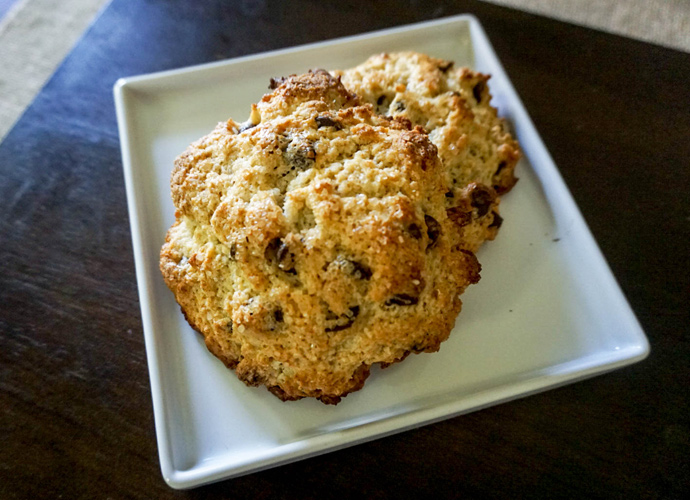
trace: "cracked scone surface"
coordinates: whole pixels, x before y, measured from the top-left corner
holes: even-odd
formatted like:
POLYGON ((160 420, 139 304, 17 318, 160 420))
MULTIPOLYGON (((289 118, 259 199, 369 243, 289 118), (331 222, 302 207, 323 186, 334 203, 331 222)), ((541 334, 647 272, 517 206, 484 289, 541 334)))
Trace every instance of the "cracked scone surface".
POLYGON ((502 222, 499 212, 500 195, 510 190, 516 182, 514 170, 520 155, 519 146, 507 130, 505 121, 498 117, 496 109, 492 107, 488 84, 489 77, 466 68, 455 68, 452 62, 413 52, 375 54, 361 65, 333 73, 341 77, 345 86, 374 107, 377 113, 394 117, 404 117, 427 131, 449 176, 446 201, 449 214, 464 226, 463 247, 475 252, 484 241, 494 239, 502 222))
POLYGON ((436 351, 449 334, 461 307, 460 294, 479 278, 479 265, 473 253, 461 246, 462 227, 446 213, 445 186, 448 178, 427 135, 404 119, 391 119, 378 115, 324 70, 275 82, 276 89, 253 108, 251 120, 242 125, 230 120, 190 146, 176 161, 170 185, 177 216, 161 252, 160 270, 190 324, 204 336, 208 348, 249 385, 264 385, 283 401, 315 396, 325 403, 337 403, 341 397, 362 387, 372 365, 398 362, 413 352, 436 351))

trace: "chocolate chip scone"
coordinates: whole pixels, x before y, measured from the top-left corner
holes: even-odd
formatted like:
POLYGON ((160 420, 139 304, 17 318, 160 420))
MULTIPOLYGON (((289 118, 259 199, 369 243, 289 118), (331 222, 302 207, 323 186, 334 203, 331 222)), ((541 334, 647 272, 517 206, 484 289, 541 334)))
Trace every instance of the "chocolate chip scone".
POLYGON ((436 351, 449 334, 461 307, 460 294, 480 277, 476 256, 461 245, 462 227, 446 211, 447 174, 426 134, 407 120, 382 117, 345 88, 340 81, 323 70, 272 82, 275 89, 253 107, 250 120, 242 124, 230 120, 190 146, 176 161, 171 183, 176 218, 161 252, 160 270, 191 325, 205 337, 206 346, 248 385, 264 385, 283 401, 313 396, 330 405, 362 387, 373 364, 388 365, 402 360, 411 353, 436 351))
POLYGON ((374 55, 359 66, 343 71, 333 71, 335 75, 341 76, 345 86, 364 101, 373 105, 378 113, 394 117, 403 117, 426 130, 450 176, 446 201, 450 216, 465 226, 463 241, 464 248, 476 251, 484 241, 494 239, 502 221, 498 210, 499 196, 512 188, 516 181, 514 170, 520 155, 518 146, 490 103, 491 98, 487 84, 489 77, 465 68, 454 68, 451 62, 411 52, 374 55))

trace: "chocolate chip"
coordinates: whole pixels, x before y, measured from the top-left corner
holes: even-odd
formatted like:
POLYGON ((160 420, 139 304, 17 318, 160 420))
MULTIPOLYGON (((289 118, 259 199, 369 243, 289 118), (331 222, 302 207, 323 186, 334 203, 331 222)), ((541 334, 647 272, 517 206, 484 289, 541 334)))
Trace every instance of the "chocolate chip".
POLYGON ((480 82, 476 84, 473 88, 472 92, 474 97, 478 104, 479 103, 480 103, 482 99, 482 95, 486 86, 485 82, 481 81, 480 82))
POLYGON ((294 254, 289 249, 287 245, 279 238, 275 238, 267 245, 265 252, 265 258, 269 261, 275 263, 279 269, 289 274, 296 274, 296 271, 294 267, 294 254))
POLYGON ((422 236, 421 230, 417 224, 413 223, 408 227, 408 231, 411 236, 416 239, 420 239, 422 236))
POLYGON ((437 220, 428 215, 425 215, 425 223, 427 227, 427 235, 429 239, 429 243, 427 246, 427 250, 433 248, 437 243, 439 237, 441 233, 441 227, 437 220))
POLYGON ((498 184, 493 186, 494 189, 499 196, 508 192, 512 186, 508 185, 510 186, 498 185, 498 184))
POLYGON ((488 212, 492 204, 493 198, 491 194, 485 189, 480 187, 473 190, 471 196, 471 205, 477 209, 477 215, 481 217, 485 216, 488 212))
POLYGON ((234 244, 232 244, 230 248, 230 257, 232 260, 236 260, 237 248, 238 247, 234 244))
POLYGON ((471 214, 465 211, 459 207, 452 207, 447 210, 447 215, 454 223, 460 227, 463 227, 471 222, 471 214))
POLYGON ((507 163, 505 161, 501 161, 498 166, 497 171, 496 169, 495 175, 499 175, 502 170, 507 166, 507 163))
POLYGON ((246 373, 241 379, 248 385, 253 386, 257 386, 264 382, 265 376, 255 372, 246 373))
POLYGON ((238 133, 241 133, 254 127, 257 125, 248 120, 248 121, 242 123, 238 133))
POLYGON ((372 277, 372 272, 370 268, 366 265, 356 261, 350 260, 349 262, 352 267, 352 275, 359 279, 368 280, 372 277))
POLYGON ((394 111, 399 112, 405 111, 406 107, 405 103, 401 101, 397 101, 394 106, 394 111))
POLYGON ((389 119, 394 118, 390 114, 393 110, 390 108, 393 97, 383 94, 378 97, 376 103, 376 112, 387 117, 389 119))
POLYGON ((294 254, 288 249, 287 245, 282 243, 278 249, 277 255, 278 267, 288 273, 295 274, 296 272, 294 268, 294 254))
POLYGON ((413 296, 405 294, 396 294, 387 300, 385 303, 386 306, 391 306, 395 305, 402 306, 407 306, 414 305, 418 303, 418 297, 413 296))
POLYGON ((452 191, 448 191, 445 193, 445 197, 448 198, 454 198, 454 195, 452 191))
POLYGON ((444 73, 448 71, 454 64, 452 61, 443 61, 438 67, 440 71, 444 72, 444 73))
POLYGON ((271 312, 265 319, 265 323, 264 323, 266 330, 273 332, 277 331, 283 328, 284 315, 281 307, 278 307, 271 312))
POLYGON ((503 222, 503 218, 497 213, 492 211, 493 216, 493 220, 491 224, 487 227, 491 228, 495 227, 496 228, 500 228, 503 222))
POLYGON ((326 315, 326 322, 331 326, 327 326, 325 330, 327 332, 337 332, 349 328, 355 321, 360 311, 360 306, 352 306, 346 314, 338 315, 329 310, 326 315))
POLYGON ((296 169, 302 171, 313 167, 315 161, 316 153, 313 144, 309 141, 296 141, 292 140, 283 154, 285 162, 293 169, 296 169))
POLYGON ((315 120, 319 128, 324 127, 333 127, 338 130, 342 129, 342 125, 338 122, 327 116, 316 116, 315 120))
POLYGON ((278 87, 283 83, 284 83, 286 79, 285 77, 281 77, 279 78, 270 78, 269 85, 268 89, 269 88, 270 90, 274 90, 278 87))

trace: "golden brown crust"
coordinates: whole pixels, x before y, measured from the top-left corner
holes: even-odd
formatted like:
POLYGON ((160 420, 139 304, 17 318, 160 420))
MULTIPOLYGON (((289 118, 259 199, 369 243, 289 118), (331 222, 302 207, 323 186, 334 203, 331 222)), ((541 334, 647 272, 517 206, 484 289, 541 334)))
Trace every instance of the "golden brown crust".
POLYGON ((251 120, 242 126, 231 120, 190 146, 176 161, 170 185, 177 214, 161 252, 160 270, 191 325, 204 335, 207 347, 248 385, 264 385, 283 401, 313 396, 330 405, 363 386, 372 365, 379 363, 385 366, 403 359, 411 352, 435 351, 448 336, 461 307, 460 294, 479 279, 479 263, 461 243, 464 226, 446 212, 447 174, 425 132, 403 117, 392 119, 378 115, 343 86, 339 79, 320 71, 283 80, 253 108, 251 120))
POLYGON ((487 83, 489 76, 463 68, 454 68, 453 63, 414 52, 376 54, 359 66, 343 71, 334 72, 350 90, 354 91, 363 101, 372 104, 380 114, 404 118, 426 130, 449 174, 449 183, 447 193, 447 207, 458 216, 463 209, 466 222, 460 239, 464 248, 476 251, 485 240, 494 238, 502 221, 498 211, 499 196, 512 188, 516 181, 514 170, 520 155, 518 145, 508 132, 504 122, 490 104, 491 97, 487 83))

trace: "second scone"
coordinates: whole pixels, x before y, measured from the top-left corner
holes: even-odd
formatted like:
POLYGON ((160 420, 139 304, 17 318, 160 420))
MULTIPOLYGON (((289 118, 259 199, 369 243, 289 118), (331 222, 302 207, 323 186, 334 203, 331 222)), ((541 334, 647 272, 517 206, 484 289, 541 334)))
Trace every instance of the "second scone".
POLYGON ((498 209, 500 195, 510 190, 516 182, 514 170, 520 155, 518 144, 507 130, 506 122, 497 116, 497 111, 490 103, 491 97, 488 86, 489 76, 464 68, 455 68, 453 62, 414 52, 399 52, 374 55, 360 65, 334 74, 342 77, 343 84, 381 114, 410 120, 413 125, 423 127, 438 150, 439 157, 449 174, 446 196, 446 204, 450 216, 463 226, 463 247, 475 252, 484 241, 494 239, 502 221, 498 209))
POLYGON ((435 351, 448 336, 461 306, 459 295, 480 277, 477 259, 459 243, 462 228, 446 213, 447 172, 441 167, 435 147, 421 129, 411 127, 409 120, 381 117, 324 70, 274 82, 275 90, 254 107, 251 120, 243 125, 230 120, 189 147, 176 161, 171 186, 177 216, 161 252, 161 270, 190 324, 204 336, 208 348, 249 385, 264 385, 283 401, 313 396, 326 403, 337 403, 341 397, 362 387, 372 365, 398 362, 412 352, 435 351))

